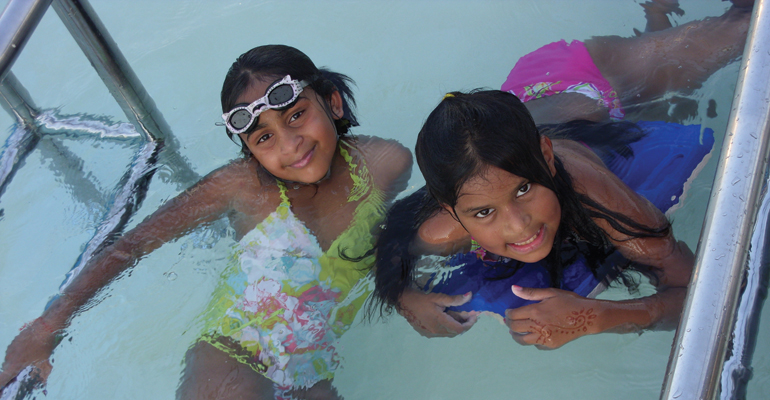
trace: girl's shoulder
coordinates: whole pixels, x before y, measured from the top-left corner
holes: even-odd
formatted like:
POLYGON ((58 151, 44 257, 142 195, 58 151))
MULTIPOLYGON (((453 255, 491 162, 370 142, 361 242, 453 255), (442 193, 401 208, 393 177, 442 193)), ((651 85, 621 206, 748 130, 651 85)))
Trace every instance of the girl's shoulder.
POLYGON ((603 189, 612 190, 618 184, 625 186, 604 164, 600 158, 589 148, 582 143, 566 139, 553 140, 553 146, 554 152, 559 158, 572 179, 574 185, 576 190, 593 198, 597 190, 603 189))
POLYGON ((560 157, 565 169, 571 176, 574 188, 577 192, 585 195, 594 201, 612 211, 617 212, 647 226, 658 226, 665 223, 665 218, 659 210, 643 197, 630 188, 605 166, 601 159, 582 143, 568 140, 560 140, 558 144, 554 142, 554 151, 560 157))
POLYGON ((400 164, 411 164, 412 156, 411 151, 396 140, 392 139, 386 139, 374 136, 356 136, 353 142, 354 147, 369 161, 375 162, 385 160, 396 162, 400 164))
POLYGON ((233 196, 244 192, 246 188, 257 189, 257 190, 265 188, 259 173, 259 165, 254 159, 240 158, 231 161, 207 174, 196 186, 211 187, 221 195, 228 196, 233 196))
POLYGON ((392 139, 387 139, 371 136, 355 136, 350 142, 364 160, 370 173, 376 182, 382 186, 386 186, 402 177, 411 175, 411 171, 413 160, 410 150, 397 141, 392 139))
POLYGON ((258 165, 253 159, 247 158, 239 158, 233 160, 209 173, 203 180, 212 180, 219 181, 223 183, 233 181, 241 182, 243 180, 258 179, 258 174, 255 172, 258 165))

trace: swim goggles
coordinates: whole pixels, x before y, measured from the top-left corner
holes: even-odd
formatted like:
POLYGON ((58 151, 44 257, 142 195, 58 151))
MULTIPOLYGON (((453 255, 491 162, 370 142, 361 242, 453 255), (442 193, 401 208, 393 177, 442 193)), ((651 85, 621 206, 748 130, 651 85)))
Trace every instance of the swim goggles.
POLYGON ((265 95, 248 105, 238 105, 230 111, 222 115, 222 117, 228 130, 234 134, 238 134, 246 132, 258 118, 261 113, 269 109, 274 109, 286 107, 296 100, 299 95, 310 82, 306 80, 299 81, 291 79, 290 75, 286 75, 283 79, 271 85, 266 91, 265 95))

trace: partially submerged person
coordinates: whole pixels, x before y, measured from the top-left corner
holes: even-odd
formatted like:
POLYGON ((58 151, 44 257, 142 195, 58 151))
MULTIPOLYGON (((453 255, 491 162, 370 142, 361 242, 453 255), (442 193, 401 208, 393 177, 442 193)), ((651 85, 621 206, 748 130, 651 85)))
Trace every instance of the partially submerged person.
MULTIPOLYGON (((677 135, 682 125, 672 124, 668 133, 646 123, 615 122, 625 117, 624 108, 643 105, 673 90, 694 90, 708 76, 742 54, 751 10, 734 7, 721 16, 631 38, 603 37, 580 43, 555 43, 520 59, 500 91, 452 92, 445 97, 429 116, 418 137, 416 154, 427 188, 394 205, 378 247, 376 295, 384 309, 396 309, 424 336, 453 336, 471 329, 481 310, 501 309, 486 298, 459 313, 456 307, 472 304, 479 293, 454 294, 429 293, 430 287, 415 284, 415 261, 424 254, 451 256, 450 263, 459 261, 478 269, 507 268, 511 276, 535 265, 535 272, 548 275, 541 286, 508 286, 517 301, 501 311, 515 341, 552 349, 584 335, 603 332, 630 332, 676 326, 692 269, 693 255, 687 246, 673 237, 670 225, 660 208, 635 192, 608 167, 607 149, 611 158, 628 158, 630 145, 655 135, 677 135), (643 271, 659 291, 653 296, 625 301, 602 301, 586 297, 591 291, 577 291, 578 285, 564 287, 565 275, 573 274, 576 263, 595 278, 611 277, 603 267, 609 262, 643 271), (591 130, 594 142, 586 143, 584 132, 591 130), (553 140, 539 132, 535 122, 552 136, 553 140)), ((460 288, 467 275, 453 278, 460 288)), ((692 146, 699 146, 697 134, 692 146)))
MULTIPOLYGON (((652 103, 671 93, 688 94, 700 87, 703 82, 715 72, 742 55, 753 2, 733 1, 736 5, 728 9, 723 15, 690 22, 676 27, 660 23, 648 24, 648 31, 638 36, 627 37, 613 36, 598 36, 582 41, 574 40, 569 43, 563 40, 545 45, 519 59, 502 85, 500 90, 511 92, 522 100, 538 124, 560 123, 580 119, 600 122, 612 119, 655 120, 665 118, 652 103)), ((650 9, 661 9, 661 3, 669 4, 664 10, 677 11, 676 0, 657 0, 644 3, 649 19, 650 9)))
POLYGON ((177 397, 182 398, 337 398, 331 380, 339 362, 335 341, 346 331, 371 289, 363 279, 374 259, 374 236, 390 201, 404 188, 411 172, 411 153, 395 141, 348 135, 348 127, 357 123, 351 108, 354 103, 347 76, 317 68, 305 54, 287 45, 259 46, 241 55, 227 73, 221 95, 227 135, 240 141, 244 156, 215 171, 172 200, 95 257, 38 318, 26 326, 7 349, 0 382, 2 388, 27 366, 36 366, 43 381, 51 370, 50 358, 60 335, 72 319, 95 294, 145 255, 201 225, 227 216, 238 240, 232 264, 222 273, 221 281, 205 314, 205 327, 200 339, 189 349, 177 397))

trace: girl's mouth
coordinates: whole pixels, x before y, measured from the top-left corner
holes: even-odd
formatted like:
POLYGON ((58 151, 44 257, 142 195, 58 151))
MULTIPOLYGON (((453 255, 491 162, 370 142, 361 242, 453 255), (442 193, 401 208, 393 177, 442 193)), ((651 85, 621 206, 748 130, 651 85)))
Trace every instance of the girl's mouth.
POLYGON ((532 250, 537 247, 542 243, 545 236, 545 226, 543 225, 533 236, 521 242, 508 243, 507 246, 513 250, 517 252, 527 252, 532 250))
POLYGON ((300 159, 289 166, 292 168, 302 168, 306 166, 310 161, 314 152, 315 147, 313 147, 300 159))

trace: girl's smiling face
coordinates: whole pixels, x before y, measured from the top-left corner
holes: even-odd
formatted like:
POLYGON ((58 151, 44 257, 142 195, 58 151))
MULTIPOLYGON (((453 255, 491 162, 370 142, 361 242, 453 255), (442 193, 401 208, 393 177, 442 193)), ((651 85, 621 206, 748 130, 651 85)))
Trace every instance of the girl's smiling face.
MULTIPOLYGON (((271 174, 283 180, 305 183, 315 183, 327 176, 336 150, 338 137, 333 120, 342 115, 342 99, 336 90, 330 97, 328 111, 322 99, 308 86, 302 92, 294 104, 283 110, 274 109, 263 111, 251 132, 239 134, 257 161, 271 174)), ((238 103, 250 103, 263 96, 272 83, 257 81, 238 99, 238 103)))
MULTIPOLYGON (((445 205, 450 212, 454 211, 458 219, 474 239, 486 250, 498 255, 529 263, 537 262, 545 258, 551 251, 560 222, 561 208, 555 193, 546 187, 490 165, 486 170, 470 179, 462 186, 454 210, 445 205)), ((542 140, 543 151, 553 176, 555 172, 550 141, 542 140)))

